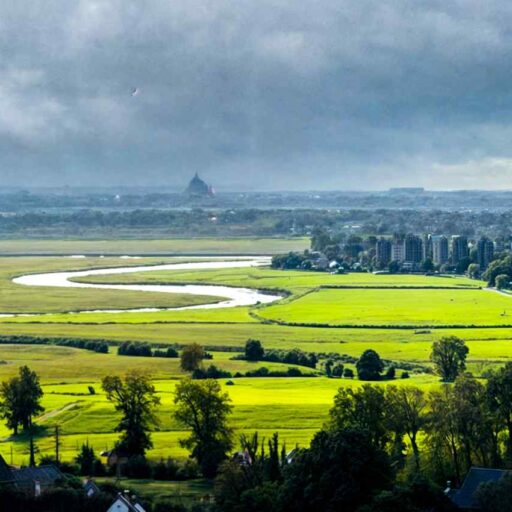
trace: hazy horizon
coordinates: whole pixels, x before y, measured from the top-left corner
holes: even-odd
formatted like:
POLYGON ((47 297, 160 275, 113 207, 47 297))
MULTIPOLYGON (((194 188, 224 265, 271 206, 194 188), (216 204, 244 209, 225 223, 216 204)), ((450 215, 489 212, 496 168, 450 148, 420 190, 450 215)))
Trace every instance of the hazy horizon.
POLYGON ((168 3, 109 0, 104 2, 51 0, 42 4, 21 0, 13 4, 5 2, 0 27, 0 113, 0 166, 3 186, 126 186, 183 188, 196 171, 219 191, 265 191, 386 190, 392 187, 423 187, 430 190, 512 190, 512 104, 510 56, 512 49, 512 6, 503 1, 478 2, 404 1, 333 1, 249 0, 242 2, 191 0, 168 3))

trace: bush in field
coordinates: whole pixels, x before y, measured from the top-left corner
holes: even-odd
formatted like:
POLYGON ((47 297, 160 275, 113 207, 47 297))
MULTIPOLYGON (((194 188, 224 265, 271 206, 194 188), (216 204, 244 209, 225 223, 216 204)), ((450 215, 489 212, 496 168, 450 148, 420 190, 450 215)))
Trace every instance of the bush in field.
POLYGON ((156 350, 152 353, 154 357, 173 358, 178 358, 179 356, 177 350, 172 347, 169 347, 165 350, 156 350))
POLYGON ((206 354, 202 346, 196 343, 194 343, 184 347, 181 354, 181 360, 180 365, 182 369, 187 372, 192 372, 200 367, 206 354))
POLYGON ((343 375, 344 369, 344 365, 341 363, 337 363, 337 364, 333 366, 331 373, 332 376, 335 377, 340 377, 343 375))
POLYGON ((148 343, 136 342, 123 342, 118 348, 118 355, 134 356, 139 357, 151 357, 152 355, 151 347, 148 343))
POLYGON ((210 365, 207 369, 198 368, 192 372, 192 379, 212 379, 227 378, 231 378, 232 376, 231 372, 225 371, 220 369, 214 365, 210 365))
POLYGON ((510 284, 510 278, 508 275, 504 274, 499 274, 501 275, 496 276, 495 280, 496 288, 499 290, 505 289, 509 288, 510 284))
POLYGON ((245 350, 245 356, 246 360, 251 361, 259 361, 263 359, 264 354, 264 350, 262 345, 259 340, 250 339, 246 341, 245 350))
POLYGON ((384 369, 384 365, 380 357, 376 351, 370 349, 365 351, 357 362, 356 367, 358 374, 359 380, 371 381, 375 381, 381 379, 381 374, 384 369))
POLYGON ((350 368, 345 368, 343 372, 343 376, 346 378, 348 378, 352 379, 354 376, 354 371, 350 368))

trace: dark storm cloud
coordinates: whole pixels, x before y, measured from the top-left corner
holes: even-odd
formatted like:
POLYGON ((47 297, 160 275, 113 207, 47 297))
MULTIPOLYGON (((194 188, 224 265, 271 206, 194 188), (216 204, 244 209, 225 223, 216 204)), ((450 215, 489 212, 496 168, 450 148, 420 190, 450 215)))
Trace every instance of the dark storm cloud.
POLYGON ((504 1, 411 1, 252 0, 94 1, 21 0, 14 3, 3 1, 0 25, 0 166, 4 184, 161 184, 181 186, 196 169, 219 188, 229 189, 380 188, 397 185, 421 185, 432 188, 510 188, 512 161, 512 5, 504 1), (141 92, 130 95, 135 86, 141 92))

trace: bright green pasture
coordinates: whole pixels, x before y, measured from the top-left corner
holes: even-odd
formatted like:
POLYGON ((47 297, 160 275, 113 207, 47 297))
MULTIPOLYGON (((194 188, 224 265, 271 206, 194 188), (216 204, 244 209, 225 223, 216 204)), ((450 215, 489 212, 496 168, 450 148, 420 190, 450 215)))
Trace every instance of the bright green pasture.
POLYGON ((102 309, 125 309, 147 307, 177 307, 215 302, 223 298, 196 296, 185 294, 174 294, 120 290, 43 287, 29 287, 13 283, 11 279, 21 275, 57 271, 78 270, 136 265, 156 264, 175 261, 169 258, 149 258, 128 260, 120 258, 88 258, 50 257, 46 258, 34 257, 0 257, 0 313, 40 313, 102 309))
MULTIPOLYGON (((317 378, 272 378, 234 379, 235 386, 225 386, 225 380, 220 381, 232 400, 234 408, 230 421, 237 434, 259 431, 260 435, 270 437, 273 432, 279 432, 281 438, 288 446, 307 445, 314 434, 326 420, 334 395, 340 386, 360 386, 361 382, 342 379, 317 378)), ((47 410, 37 422, 41 429, 37 444, 41 454, 53 454, 52 427, 58 423, 61 429, 61 453, 63 458, 69 460, 75 456, 80 445, 87 440, 98 451, 112 448, 117 438, 113 432, 118 416, 102 392, 99 382, 92 381, 69 384, 45 385, 43 404, 47 410), (97 391, 95 395, 88 394, 87 385, 93 385, 97 391)), ((159 411, 160 426, 153 434, 154 449, 149 452, 149 457, 185 456, 187 452, 179 446, 178 441, 187 435, 173 419, 173 391, 177 381, 168 380, 154 382, 162 402, 159 411)), ((12 445, 15 463, 23 463, 28 457, 28 442, 22 437, 14 440, 9 437, 10 433, 1 425, 0 430, 0 452, 7 456, 12 445)), ((395 385, 416 384, 427 390, 440 385, 435 377, 415 376, 407 381, 395 380, 395 385)))
POLYGON ((70 255, 88 254, 121 255, 127 254, 138 255, 177 255, 181 254, 192 255, 219 255, 240 254, 251 255, 260 254, 264 255, 282 253, 293 251, 302 251, 309 247, 309 238, 262 238, 248 237, 246 238, 171 238, 163 240, 139 240, 135 239, 113 240, 91 240, 73 239, 61 240, 37 239, 3 240, 0 243, 0 254, 6 255, 13 254, 61 255, 65 254, 70 255))
MULTIPOLYGON (((33 370, 46 382, 72 382, 98 379, 111 374, 120 374, 132 369, 136 369, 152 375, 156 378, 171 379, 182 378, 185 374, 179 369, 179 358, 155 358, 124 356, 118 356, 114 347, 109 354, 102 354, 74 348, 45 345, 0 345, 0 380, 13 376, 21 365, 28 365, 33 370)), ((231 360, 236 353, 230 352, 212 352, 213 360, 204 361, 206 365, 213 364, 233 373, 254 370, 264 365, 270 370, 286 370, 290 365, 284 365, 277 363, 265 363, 231 360)), ((302 372, 309 373, 310 369, 301 367, 302 372)))
MULTIPOLYGON (((468 369, 478 375, 489 368, 512 360, 512 328, 497 328, 496 324, 512 324, 512 298, 479 288, 483 283, 463 278, 358 274, 338 275, 259 268, 180 272, 159 271, 104 278, 117 282, 199 282, 291 291, 291 296, 273 305, 250 308, 175 311, 169 312, 102 314, 98 313, 68 314, 60 312, 84 309, 143 307, 179 300, 179 296, 119 290, 65 290, 54 288, 29 288, 10 284, 11 276, 25 273, 171 261, 167 258, 128 260, 117 258, 0 258, 0 311, 15 307, 22 311, 55 312, 41 317, 24 317, 1 319, 0 335, 15 335, 144 341, 166 345, 196 342, 209 347, 242 347, 248 338, 260 339, 265 348, 288 349, 298 347, 306 351, 346 354, 358 358, 365 349, 373 348, 385 359, 428 364, 432 342, 445 335, 456 335, 466 340, 469 347, 468 369), (352 324, 354 328, 290 326, 262 322, 261 317, 267 317, 273 321, 352 324), (444 328, 451 324, 477 324, 491 327, 444 328), (408 325, 435 325, 439 328, 407 328, 408 325), (378 324, 380 328, 360 328, 365 324, 378 324), (390 328, 402 324, 402 329, 390 328)), ((37 442, 41 454, 53 454, 52 427, 57 423, 61 426, 62 456, 70 460, 87 439, 98 452, 112 447, 118 436, 113 430, 118 417, 101 390, 100 379, 106 375, 122 374, 131 369, 138 369, 152 376, 162 401, 159 414, 160 424, 153 436, 155 446, 149 455, 154 458, 187 455, 177 441, 186 435, 172 419, 174 385, 183 375, 176 359, 117 356, 114 346, 107 355, 65 347, 37 345, 0 345, 0 381, 13 375, 26 363, 41 376, 45 391, 44 404, 46 410, 38 422, 42 430, 37 442), (90 395, 87 388, 93 385, 97 394, 90 395)), ((335 393, 340 386, 360 386, 358 380, 311 378, 240 378, 230 387, 220 381, 233 400, 234 409, 231 421, 237 433, 258 431, 267 438, 277 431, 288 446, 306 445, 325 421, 335 393)), ((271 369, 286 369, 289 365, 232 361, 233 352, 214 351, 212 364, 234 373, 265 366, 271 369)), ((9 440, 9 431, 0 425, 0 451, 8 460, 12 443, 15 462, 28 462, 28 444, 26 439, 9 440)), ((412 374, 411 379, 393 381, 395 385, 413 384, 428 389, 439 385, 437 376, 412 374)))
MULTIPOLYGON (((364 350, 371 348, 377 350, 382 357, 394 360, 428 362, 432 342, 448 335, 455 335, 465 339, 470 349, 469 359, 494 361, 498 362, 512 359, 512 328, 433 329, 424 331, 417 331, 413 329, 313 328, 252 323, 224 324, 191 323, 177 324, 114 324, 92 325, 68 324, 0 324, 0 335, 24 335, 35 336, 104 339, 120 342, 125 340, 144 341, 161 344, 185 344, 195 342, 208 346, 220 346, 243 347, 247 339, 252 338, 260 339, 266 348, 288 349, 298 347, 305 351, 332 352, 359 357, 364 350)), ((93 357, 102 357, 85 351, 78 353, 93 357)))
POLYGON ((422 325, 453 326, 512 325, 512 302, 511 298, 489 290, 438 290, 434 289, 424 290, 385 289, 329 290, 324 289, 287 302, 269 306, 258 310, 258 314, 263 318, 286 323, 309 323, 354 326, 379 325, 383 326, 404 325, 418 326, 422 325))
MULTIPOLYGON (((0 318, 0 323, 58 323, 93 324, 112 323, 135 324, 152 324, 176 322, 227 323, 254 323, 259 322, 251 316, 249 308, 245 307, 236 308, 198 309, 168 311, 146 312, 98 313, 93 312, 48 314, 43 316, 25 317, 14 317, 0 318)), ((181 296, 185 300, 190 299, 205 304, 216 300, 211 296, 204 299, 200 296, 160 293, 156 293, 160 296, 168 297, 172 300, 178 301, 181 296)), ((117 290, 117 294, 124 295, 124 291, 117 290)), ((149 294, 149 292, 129 292, 136 293, 149 294)), ((159 305, 165 307, 163 303, 159 305)), ((195 304, 191 301, 190 305, 195 304)))
POLYGON ((478 288, 486 283, 462 277, 412 275, 408 274, 400 275, 363 273, 333 274, 325 272, 300 271, 290 270, 276 270, 264 267, 253 267, 251 268, 234 268, 228 269, 173 271, 166 270, 117 275, 91 276, 77 279, 77 281, 92 283, 152 284, 191 283, 226 284, 226 285, 268 289, 286 289, 296 294, 323 286, 352 287, 447 287, 459 288, 463 287, 478 288))

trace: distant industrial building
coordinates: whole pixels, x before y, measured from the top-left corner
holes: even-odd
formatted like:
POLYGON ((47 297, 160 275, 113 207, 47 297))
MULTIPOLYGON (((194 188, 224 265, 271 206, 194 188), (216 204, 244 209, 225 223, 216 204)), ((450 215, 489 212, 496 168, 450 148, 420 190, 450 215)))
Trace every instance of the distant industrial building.
POLYGON ((489 263, 493 260, 494 256, 494 243, 489 239, 483 236, 477 243, 477 261, 481 270, 485 270, 489 265, 489 263))
POLYGON ((434 235, 431 237, 432 251, 432 260, 435 265, 442 265, 448 262, 449 258, 449 247, 448 240, 445 236, 441 235, 434 235))
POLYGON ((451 250, 451 258, 452 264, 456 265, 462 260, 469 257, 469 253, 468 240, 466 236, 456 235, 452 237, 451 250))

